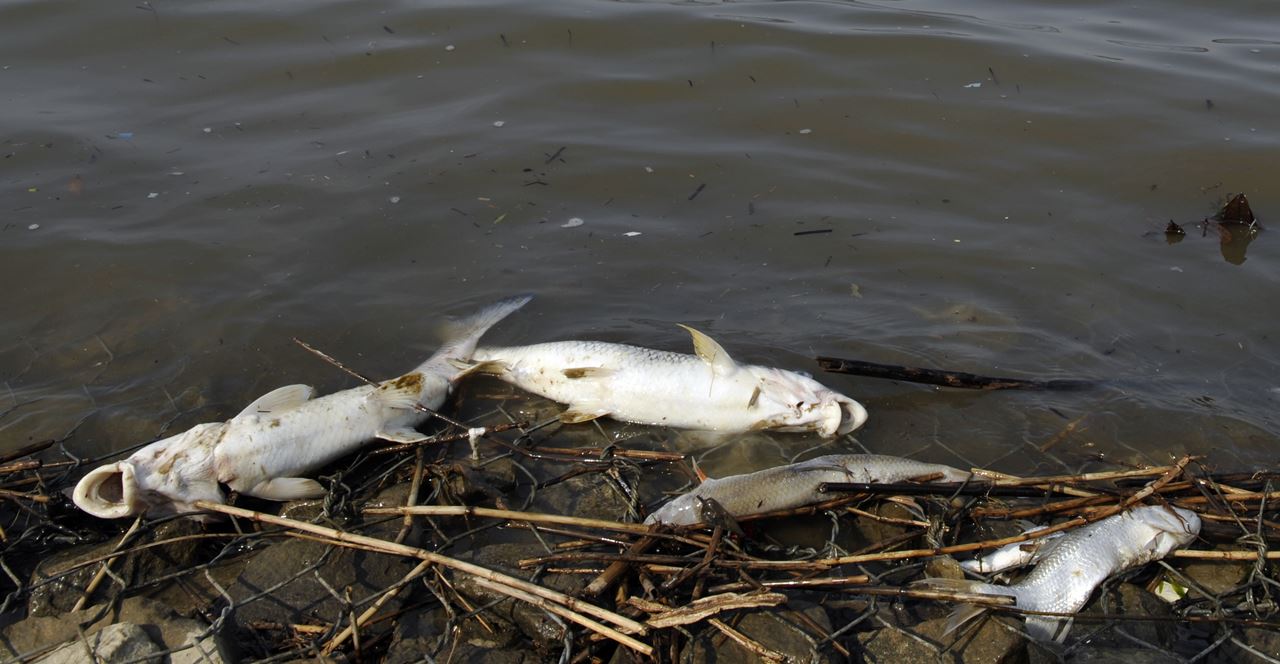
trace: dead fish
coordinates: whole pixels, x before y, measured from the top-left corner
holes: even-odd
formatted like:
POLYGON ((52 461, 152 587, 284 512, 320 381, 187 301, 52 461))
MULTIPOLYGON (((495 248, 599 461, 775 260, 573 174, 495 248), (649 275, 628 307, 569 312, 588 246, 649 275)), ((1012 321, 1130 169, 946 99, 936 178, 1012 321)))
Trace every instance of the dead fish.
POLYGON ((450 362, 469 358, 481 334, 532 299, 526 295, 501 301, 449 326, 445 342, 432 356, 408 374, 374 385, 365 385, 314 399, 312 386, 288 385, 265 394, 227 422, 200 424, 180 434, 149 444, 125 460, 99 467, 80 480, 73 493, 73 501, 84 511, 102 518, 118 518, 145 512, 156 516, 194 510, 195 500, 225 501, 220 483, 239 493, 279 501, 322 496, 326 490, 317 481, 300 477, 378 438, 403 443, 419 442, 428 438, 414 429, 430 415, 416 408, 439 409, 454 384, 462 375, 450 362))
POLYGON ((866 409, 856 401, 838 393, 807 376, 788 370, 736 363, 716 341, 696 330, 682 325, 692 335, 696 356, 599 341, 565 341, 510 348, 479 347, 473 356, 475 371, 490 373, 525 390, 569 405, 559 418, 566 423, 586 422, 604 416, 627 422, 732 433, 759 430, 800 432, 815 431, 825 437, 848 433, 863 425, 867 418, 866 409))
MULTIPOLYGON (((1036 539, 1005 545, 983 556, 959 562, 962 569, 976 573, 993 574, 1028 565, 1047 555, 1055 541, 1065 533, 1057 532, 1036 539)), ((1033 533, 1047 528, 1049 526, 1037 526, 1025 529, 1023 533, 1033 533)))
POLYGON ((703 522, 703 501, 715 500, 728 514, 735 517, 787 509, 823 502, 838 496, 818 491, 822 484, 841 482, 872 483, 889 483, 940 475, 942 481, 966 481, 970 476, 969 472, 943 465, 884 455, 850 454, 824 456, 793 464, 774 467, 751 473, 706 480, 695 489, 670 501, 648 517, 645 523, 663 523, 673 525, 691 525, 703 522))
MULTIPOLYGON (((1170 506, 1142 506, 1070 531, 1051 544, 1030 573, 1017 584, 1002 586, 975 581, 943 579, 927 579, 917 583, 926 587, 981 594, 1013 596, 1017 608, 1033 611, 1073 614, 1083 607, 1095 588, 1110 576, 1164 557, 1194 540, 1201 528, 1201 520, 1195 512, 1170 506)), ((1064 641, 1071 624, 1072 619, 1047 616, 1026 616, 1026 632, 1035 639, 1064 641)), ((958 607, 948 619, 947 632, 954 630, 984 610, 971 605, 958 607)))

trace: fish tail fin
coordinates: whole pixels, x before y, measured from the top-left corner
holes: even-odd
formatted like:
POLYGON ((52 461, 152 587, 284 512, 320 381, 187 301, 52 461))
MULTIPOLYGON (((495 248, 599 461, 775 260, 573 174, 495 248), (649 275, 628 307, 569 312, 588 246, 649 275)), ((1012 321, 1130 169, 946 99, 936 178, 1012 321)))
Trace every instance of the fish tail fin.
POLYGON ((467 317, 448 322, 444 331, 444 340, 438 350, 425 362, 416 369, 425 372, 433 367, 452 364, 452 360, 466 361, 470 359, 481 336, 493 326, 529 302, 534 297, 530 294, 524 294, 496 302, 467 317))
POLYGON ((131 516, 141 511, 142 505, 140 500, 134 468, 127 460, 101 466, 88 473, 76 485, 72 496, 75 504, 84 511, 97 517, 107 519, 131 516))
MULTIPOLYGON (((1006 587, 985 583, 980 581, 942 578, 927 578, 911 584, 913 588, 946 592, 972 594, 1016 596, 1012 590, 1006 587)), ((943 633, 945 635, 952 633, 970 621, 986 612, 987 608, 980 605, 962 603, 957 605, 949 615, 943 633)))
POLYGON ((461 378, 472 374, 495 375, 499 376, 507 372, 509 367, 505 362, 497 360, 478 361, 449 358, 446 362, 459 371, 454 375, 453 380, 457 380, 461 378))

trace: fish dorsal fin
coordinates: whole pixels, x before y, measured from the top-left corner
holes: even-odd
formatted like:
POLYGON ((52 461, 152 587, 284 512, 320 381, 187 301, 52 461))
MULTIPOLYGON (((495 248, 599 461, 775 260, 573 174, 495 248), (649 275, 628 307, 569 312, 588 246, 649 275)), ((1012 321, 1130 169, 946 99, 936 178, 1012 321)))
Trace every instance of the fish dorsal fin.
POLYGON ((687 325, 679 324, 679 326, 690 333, 696 355, 710 366, 714 374, 721 375, 726 375, 733 372, 736 368, 736 364, 720 344, 707 335, 687 325))
POLYGON ((314 393, 314 388, 310 386, 301 384, 295 384, 280 387, 265 394, 248 405, 237 417, 276 413, 297 407, 311 399, 314 393))

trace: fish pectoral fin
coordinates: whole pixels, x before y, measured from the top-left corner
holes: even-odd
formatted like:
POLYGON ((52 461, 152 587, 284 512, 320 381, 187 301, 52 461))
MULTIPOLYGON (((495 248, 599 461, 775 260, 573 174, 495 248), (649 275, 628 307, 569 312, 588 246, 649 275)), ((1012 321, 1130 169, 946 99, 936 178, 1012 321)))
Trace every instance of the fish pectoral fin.
POLYGON ((296 477, 285 477, 283 478, 276 478, 262 482, 243 492, 248 495, 264 499, 279 501, 285 501, 309 498, 316 498, 324 495, 327 491, 321 484, 312 479, 296 477))
POLYGON ((613 369, 601 367, 575 367, 564 369, 562 373, 566 378, 571 379, 604 378, 610 376, 614 373, 613 369))
POLYGON ((710 366, 715 375, 726 375, 732 373, 738 366, 723 347, 706 334, 686 325, 679 324, 679 326, 689 332, 692 338, 695 353, 710 366))
POLYGON ((587 422, 609 415, 610 411, 602 408, 594 408, 570 405, 570 407, 559 415, 560 422, 567 424, 573 424, 587 422))
POLYGON ((418 443, 426 440, 430 437, 411 428, 405 427, 399 428, 387 428, 381 429, 374 435, 378 438, 394 442, 405 444, 418 443))
POLYGON ((314 394, 314 388, 310 386, 301 384, 294 384, 281 387, 267 393, 252 402, 235 417, 241 417, 250 415, 275 413, 297 407, 310 400, 314 394))
POLYGON ((422 372, 412 372, 403 376, 380 383, 375 390, 369 393, 367 398, 385 407, 404 410, 413 410, 417 408, 423 392, 425 377, 422 372))

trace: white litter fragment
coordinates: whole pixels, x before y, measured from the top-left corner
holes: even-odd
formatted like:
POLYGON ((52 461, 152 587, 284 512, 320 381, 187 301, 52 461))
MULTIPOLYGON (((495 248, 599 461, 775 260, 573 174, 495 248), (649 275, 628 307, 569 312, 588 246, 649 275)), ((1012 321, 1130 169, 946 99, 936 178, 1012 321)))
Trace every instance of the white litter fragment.
POLYGON ((645 165, 644 170, 648 173, 654 173, 654 169, 652 167, 646 166, 645 165))
POLYGON ((454 51, 456 47, 454 45, 450 44, 445 47, 445 50, 450 52, 454 51))
POLYGON ((40 224, 36 223, 33 223, 28 226, 28 230, 35 231, 33 230, 37 230, 40 228, 40 224))
POLYGON ((400 202, 401 198, 400 196, 392 196, 389 198, 389 202, 393 204, 397 204, 400 202))
POLYGON ((504 126, 505 125, 505 121, 500 120, 498 121, 493 122, 493 126, 496 127, 500 128, 504 126))
POLYGON ((805 135, 810 134, 812 133, 812 129, 806 128, 799 130, 799 134, 805 135))
POLYGON ((629 237, 633 237, 642 235, 642 233, 637 231, 631 231, 623 234, 624 236, 629 237))
POLYGON ((210 134, 212 132, 212 128, 210 127, 203 127, 202 132, 206 134, 210 134))
POLYGON ((149 199, 154 199, 158 197, 160 193, 156 192, 152 192, 147 195, 148 200, 149 199))
POLYGON ((572 228, 576 227, 581 226, 585 223, 583 219, 576 217, 570 218, 567 222, 561 225, 562 228, 572 228))
POLYGON ((181 176, 185 174, 183 171, 179 171, 175 170, 168 173, 168 175, 173 176, 181 176))
POLYGON ((972 82, 974 83, 970 83, 963 86, 965 88, 979 88, 983 85, 982 84, 981 82, 972 82))

